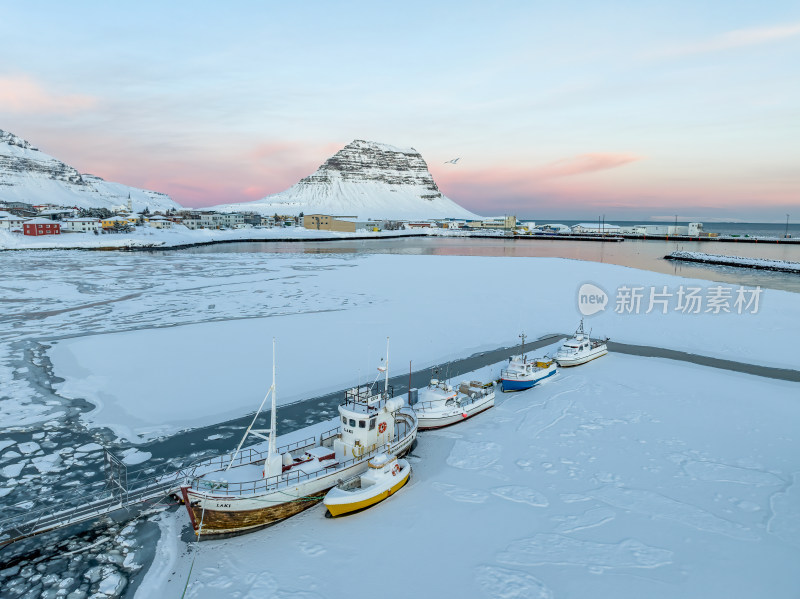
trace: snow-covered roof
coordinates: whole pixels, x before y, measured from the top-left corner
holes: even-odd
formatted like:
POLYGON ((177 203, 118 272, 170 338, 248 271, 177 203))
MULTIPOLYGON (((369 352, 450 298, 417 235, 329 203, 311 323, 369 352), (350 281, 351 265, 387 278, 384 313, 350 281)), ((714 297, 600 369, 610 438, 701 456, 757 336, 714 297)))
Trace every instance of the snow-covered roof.
POLYGON ((82 218, 77 218, 65 219, 65 222, 100 222, 100 219, 96 218, 84 217, 82 218))
POLYGON ((607 223, 599 224, 601 223, 579 223, 573 226, 575 227, 588 228, 602 229, 600 228, 607 229, 613 229, 620 228, 619 226, 607 223))
POLYGON ((55 221, 49 219, 41 218, 32 218, 34 219, 27 220, 23 223, 26 225, 31 224, 60 224, 55 221))

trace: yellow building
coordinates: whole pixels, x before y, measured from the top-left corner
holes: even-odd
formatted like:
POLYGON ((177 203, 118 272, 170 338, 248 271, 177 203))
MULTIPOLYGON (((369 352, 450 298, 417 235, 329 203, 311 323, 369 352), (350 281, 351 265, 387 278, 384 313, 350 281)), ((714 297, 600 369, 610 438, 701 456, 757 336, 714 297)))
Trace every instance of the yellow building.
POLYGON ((128 219, 124 217, 118 216, 107 218, 102 220, 102 225, 103 229, 108 229, 112 228, 116 225, 123 226, 128 224, 128 219))
POLYGON ((349 216, 336 216, 317 214, 312 214, 303 216, 303 226, 307 229, 336 231, 341 232, 355 232, 356 228, 355 217, 349 216), (341 220, 343 219, 354 219, 352 220, 341 220))
POLYGON ((497 217, 485 219, 482 222, 482 228, 487 229, 500 229, 511 230, 515 228, 517 223, 515 216, 505 216, 503 217, 497 217))

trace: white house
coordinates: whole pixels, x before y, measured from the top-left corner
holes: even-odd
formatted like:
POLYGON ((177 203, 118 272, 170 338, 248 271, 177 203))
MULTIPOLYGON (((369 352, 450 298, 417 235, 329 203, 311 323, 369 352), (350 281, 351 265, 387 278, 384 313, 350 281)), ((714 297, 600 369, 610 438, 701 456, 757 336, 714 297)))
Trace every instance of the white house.
POLYGON ((24 221, 29 220, 26 218, 20 217, 10 213, 4 211, 0 211, 0 229, 21 229, 24 221))
POLYGON ((585 234, 618 234, 620 231, 620 227, 616 225, 605 223, 579 223, 571 227, 572 233, 585 234))
POLYGON ((81 232, 92 232, 101 230, 102 226, 101 219, 85 217, 83 218, 78 218, 66 219, 62 221, 62 231, 81 232))
POLYGON ((149 218, 148 222, 148 226, 160 229, 168 229, 172 227, 172 221, 162 216, 154 216, 149 218))
POLYGON ((688 224, 688 235, 693 236, 700 236, 704 234, 703 223, 692 222, 688 224))

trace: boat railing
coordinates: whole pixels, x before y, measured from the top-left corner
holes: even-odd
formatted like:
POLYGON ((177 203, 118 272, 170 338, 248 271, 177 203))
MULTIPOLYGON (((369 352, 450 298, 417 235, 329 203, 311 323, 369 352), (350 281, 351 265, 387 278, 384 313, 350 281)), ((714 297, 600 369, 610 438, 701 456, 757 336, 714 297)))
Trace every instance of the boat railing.
POLYGON ((371 408, 378 409, 382 407, 387 399, 394 397, 393 392, 393 386, 390 384, 385 392, 378 391, 374 393, 371 386, 362 386, 346 390, 345 393, 344 405, 352 404, 357 405, 366 405, 371 408))
POLYGON ((337 437, 341 434, 341 426, 336 427, 324 432, 320 436, 320 445, 324 447, 328 447, 329 446, 328 442, 337 437))
POLYGON ((205 492, 217 492, 225 496, 247 495, 259 492, 265 493, 278 490, 282 488, 294 486, 302 482, 323 476, 334 470, 343 470, 359 462, 363 462, 388 447, 388 443, 380 447, 367 452, 356 458, 352 458, 343 462, 337 462, 329 466, 325 466, 313 472, 306 472, 299 468, 291 470, 284 474, 278 475, 265 479, 236 483, 228 483, 199 479, 192 481, 192 488, 205 492))
POLYGON ((470 393, 466 394, 461 392, 455 397, 445 398, 415 403, 414 410, 419 411, 432 410, 440 407, 448 402, 453 402, 453 405, 463 406, 468 405, 485 398, 495 391, 492 389, 478 389, 470 386, 470 393))
POLYGON ((396 444, 402 441, 414 430, 418 427, 417 416, 413 409, 409 407, 404 407, 394 413, 396 429, 400 429, 402 426, 402 433, 398 432, 395 436, 396 441, 391 444, 396 444))
POLYGON ((230 483, 208 480, 196 477, 191 482, 191 488, 202 492, 211 493, 217 492, 221 495, 230 496, 254 494, 258 492, 265 493, 296 485, 302 482, 326 475, 333 471, 343 470, 358 463, 363 462, 382 452, 391 452, 393 447, 400 445, 417 427, 417 421, 416 416, 410 408, 403 408, 394 413, 395 425, 402 428, 402 432, 396 435, 392 441, 367 451, 357 457, 323 467, 313 472, 305 472, 301 468, 293 469, 284 474, 254 481, 230 483))
MULTIPOLYGON (((240 450, 232 462, 233 466, 255 463, 266 459, 268 450, 257 450, 251 447, 240 450)), ((193 466, 196 468, 201 468, 213 471, 222 468, 227 468, 231 461, 233 453, 223 454, 223 455, 201 461, 193 466)), ((284 445, 277 448, 277 453, 282 454, 307 448, 316 445, 316 437, 310 437, 305 439, 284 445)))
POLYGON ((527 373, 523 373, 513 370, 507 370, 503 369, 505 370, 501 370, 501 378, 511 380, 524 378, 530 375, 527 373))

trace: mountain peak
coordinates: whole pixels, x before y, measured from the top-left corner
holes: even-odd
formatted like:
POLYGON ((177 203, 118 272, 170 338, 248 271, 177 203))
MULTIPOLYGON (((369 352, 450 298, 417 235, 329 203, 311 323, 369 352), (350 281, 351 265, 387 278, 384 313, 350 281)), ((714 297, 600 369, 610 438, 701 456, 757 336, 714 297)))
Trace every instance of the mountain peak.
POLYGON ((414 148, 401 148, 387 144, 378 142, 359 139, 356 139, 344 146, 343 150, 352 150, 356 149, 363 150, 370 150, 401 153, 418 153, 414 148))
POLYGON ((378 142, 356 139, 346 145, 323 163, 316 171, 285 191, 266 197, 259 201, 242 204, 227 204, 216 208, 225 211, 248 209, 268 214, 281 214, 318 213, 352 215, 364 219, 393 219, 408 220, 438 218, 478 218, 474 214, 461 207, 441 193, 420 153, 413 148, 401 148, 378 142))

